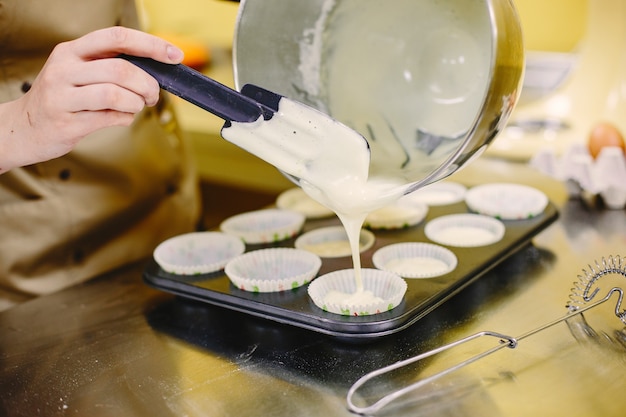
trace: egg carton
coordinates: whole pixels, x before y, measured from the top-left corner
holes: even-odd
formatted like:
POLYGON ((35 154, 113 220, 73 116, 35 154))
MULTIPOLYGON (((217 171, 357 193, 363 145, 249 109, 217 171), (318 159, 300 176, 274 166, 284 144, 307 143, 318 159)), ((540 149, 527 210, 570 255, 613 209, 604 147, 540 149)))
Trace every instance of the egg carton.
POLYGON ((608 209, 623 209, 626 205, 626 160, 623 149, 619 147, 608 146, 601 149, 596 158, 591 155, 586 145, 582 144, 574 144, 565 150, 561 156, 557 156, 553 150, 547 149, 537 152, 529 162, 531 166, 541 172, 566 184, 570 196, 576 198, 580 197, 586 199, 600 197, 608 209))

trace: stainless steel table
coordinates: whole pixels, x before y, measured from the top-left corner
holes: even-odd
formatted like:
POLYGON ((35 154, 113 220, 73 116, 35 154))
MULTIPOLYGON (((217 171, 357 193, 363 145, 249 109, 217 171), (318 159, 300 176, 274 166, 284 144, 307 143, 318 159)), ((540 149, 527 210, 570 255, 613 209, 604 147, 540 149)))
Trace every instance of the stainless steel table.
MULTIPOLYGON (((354 415, 345 408, 347 389, 361 374, 486 329, 516 337, 566 313, 565 305, 572 283, 587 264, 608 255, 626 255, 626 211, 592 208, 578 200, 569 200, 563 185, 546 178, 521 164, 483 158, 453 177, 470 185, 494 180, 523 182, 544 190, 560 209, 560 218, 526 246, 409 329, 395 335, 363 344, 351 343, 212 306, 178 298, 147 287, 142 281, 143 263, 0 313, 0 416, 330 416, 354 415)), ((403 397, 399 402, 383 410, 382 415, 431 416, 623 416, 626 411, 626 331, 614 313, 614 299, 569 322, 564 322, 521 341, 516 349, 504 349, 403 397)), ((394 389, 433 374, 499 343, 480 339, 369 383, 354 401, 364 405, 394 389)), ((603 288, 616 285, 626 288, 624 276, 608 276, 602 279, 603 288)))

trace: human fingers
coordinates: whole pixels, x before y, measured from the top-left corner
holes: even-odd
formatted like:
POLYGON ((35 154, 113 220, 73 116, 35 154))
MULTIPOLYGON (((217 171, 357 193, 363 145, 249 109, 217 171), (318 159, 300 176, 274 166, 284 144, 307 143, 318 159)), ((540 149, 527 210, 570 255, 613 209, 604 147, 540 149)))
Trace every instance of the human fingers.
MULTIPOLYGON (((155 105, 159 98, 160 89, 157 81, 147 73, 136 66, 124 60, 115 58, 102 59, 80 63, 74 68, 70 69, 60 76, 64 78, 63 83, 77 87, 82 87, 94 85, 107 85, 105 92, 109 94, 107 97, 113 98, 115 93, 108 89, 114 86, 127 90, 143 98, 142 104, 150 106, 155 105)), ((131 96, 123 95, 120 91, 118 99, 131 96)), ((82 108, 73 110, 85 110, 82 108)))
POLYGON ((176 64, 181 62, 183 57, 183 52, 176 46, 160 38, 138 30, 117 26, 98 30, 89 33, 75 40, 68 42, 67 45, 75 54, 85 59, 94 59, 117 56, 121 53, 151 58, 166 63, 176 64))
POLYGON ((117 85, 108 83, 101 83, 77 87, 75 93, 68 97, 68 108, 80 109, 75 111, 90 111, 111 110, 133 114, 139 113, 146 105, 143 96, 139 95, 128 89, 121 88, 117 85))
POLYGON ((75 122, 81 126, 89 126, 89 128, 79 133, 82 138, 83 137, 100 129, 113 126, 128 126, 132 124, 135 119, 135 114, 115 110, 105 109, 106 110, 90 111, 83 111, 75 114, 75 122))

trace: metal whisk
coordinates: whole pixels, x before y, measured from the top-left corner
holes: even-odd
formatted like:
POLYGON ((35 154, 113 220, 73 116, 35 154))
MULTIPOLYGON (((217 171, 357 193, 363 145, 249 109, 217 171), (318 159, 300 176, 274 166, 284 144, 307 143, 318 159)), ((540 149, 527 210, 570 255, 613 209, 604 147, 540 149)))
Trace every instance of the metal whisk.
POLYGON ((614 294, 618 294, 615 309, 615 315, 626 325, 626 310, 621 310, 621 305, 624 295, 624 290, 618 286, 610 289, 605 297, 589 305, 601 289, 595 285, 601 277, 612 274, 617 274, 626 277, 626 259, 619 256, 610 256, 588 266, 588 270, 583 269, 582 274, 578 275, 570 294, 566 306, 569 310, 567 314, 519 336, 514 337, 491 331, 482 331, 459 340, 424 353, 376 370, 369 373, 358 379, 350 388, 347 395, 347 403, 350 411, 360 414, 374 414, 395 400, 410 392, 415 390, 504 348, 517 348, 519 341, 591 309, 609 300, 614 294), (353 403, 352 398, 360 387, 374 378, 458 346, 484 336, 490 336, 499 339, 500 344, 496 346, 442 371, 388 394, 369 406, 359 407, 353 403))
MULTIPOLYGON (((574 282, 574 286, 571 290, 567 307, 570 312, 577 312, 596 296, 600 289, 599 287, 593 288, 598 280, 605 275, 614 274, 618 274, 626 277, 626 259, 619 256, 610 256, 607 258, 602 258, 601 263, 595 262, 595 266, 589 265, 589 270, 583 269, 582 274, 578 276, 578 280, 574 282)), ((626 309, 620 312, 621 303, 623 296, 623 291, 618 288, 614 288, 609 292, 619 292, 620 296, 616 304, 615 315, 626 325, 626 309)))

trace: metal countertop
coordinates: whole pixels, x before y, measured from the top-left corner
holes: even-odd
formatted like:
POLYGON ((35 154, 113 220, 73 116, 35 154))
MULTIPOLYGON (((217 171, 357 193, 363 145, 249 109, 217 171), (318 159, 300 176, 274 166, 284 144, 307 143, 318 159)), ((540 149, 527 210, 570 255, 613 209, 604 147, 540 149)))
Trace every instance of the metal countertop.
MULTIPOLYGON (((534 186, 547 193, 560 211, 559 219, 517 252, 412 327, 393 336, 366 343, 349 343, 304 330, 173 296, 147 287, 141 280, 145 262, 0 313, 0 416, 348 416, 346 393, 353 382, 365 373, 483 330, 517 336, 564 315, 572 283, 588 264, 610 255, 626 255, 626 211, 592 208, 578 199, 569 199, 562 184, 539 175, 525 165, 483 158, 453 177, 470 184, 510 180, 534 186)), ((517 416, 538 415, 563 416, 622 416, 626 410, 626 329, 614 315, 615 299, 585 313, 521 341, 516 349, 504 349, 416 391, 380 412, 388 416, 517 416)), ((482 339, 425 360, 367 385, 354 401, 364 406, 393 389, 428 376, 495 345, 493 339, 482 339)), ((626 288, 624 276, 608 276, 599 280, 605 295, 610 285, 626 288)))

